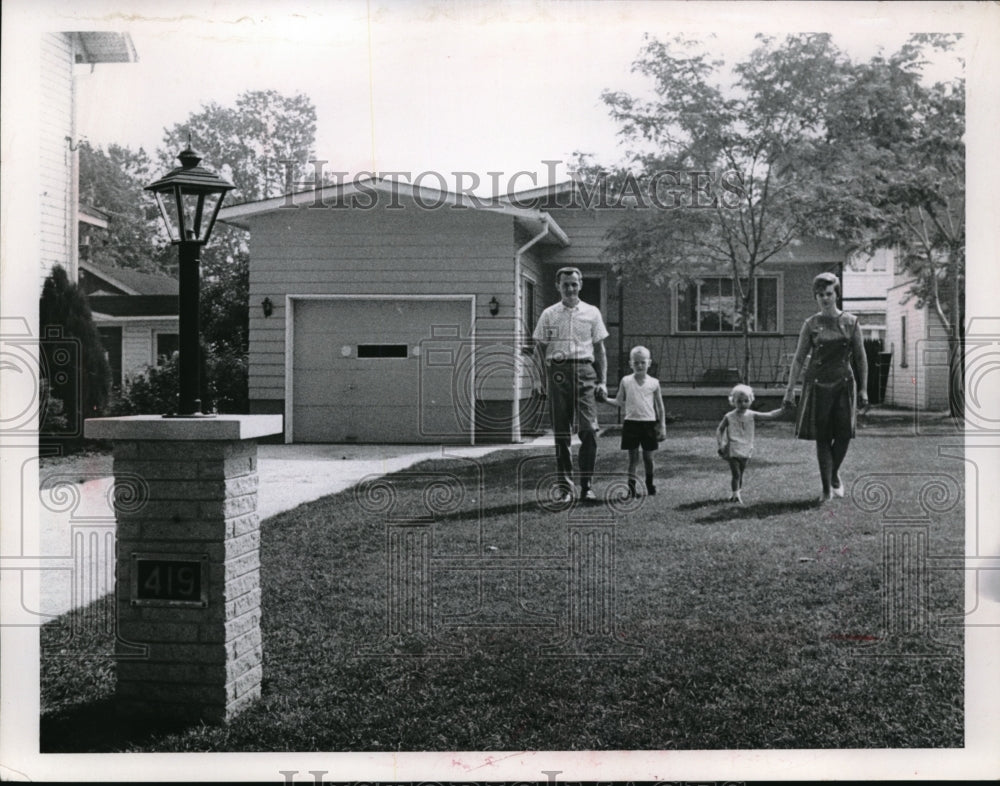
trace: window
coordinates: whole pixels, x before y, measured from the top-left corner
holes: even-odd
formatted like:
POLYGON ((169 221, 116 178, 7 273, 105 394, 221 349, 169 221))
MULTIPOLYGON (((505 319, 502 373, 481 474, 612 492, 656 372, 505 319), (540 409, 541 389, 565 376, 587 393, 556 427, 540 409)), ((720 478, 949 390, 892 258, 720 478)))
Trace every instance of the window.
POLYGON ((362 359, 401 358, 408 358, 408 345, 404 344, 362 344, 357 346, 357 358, 362 359))
MULTIPOLYGON (((678 285, 676 293, 677 332, 728 333, 742 332, 741 317, 738 312, 737 301, 732 278, 724 277, 707 277, 690 283, 678 285)), ((756 278, 755 301, 751 310, 751 332, 778 332, 778 277, 771 276, 756 278)))
POLYGON ((530 341, 536 325, 535 302, 535 282, 525 277, 522 281, 522 315, 526 337, 530 341))
POLYGON ((119 325, 112 327, 99 327, 98 331, 111 371, 113 389, 120 389, 122 382, 122 329, 119 325))
POLYGON ((175 333, 156 333, 156 366, 161 365, 172 357, 174 353, 179 351, 179 335, 175 333))
POLYGON ((907 355, 907 320, 906 315, 902 315, 900 319, 900 331, 901 335, 900 346, 900 367, 904 368, 908 368, 907 355))

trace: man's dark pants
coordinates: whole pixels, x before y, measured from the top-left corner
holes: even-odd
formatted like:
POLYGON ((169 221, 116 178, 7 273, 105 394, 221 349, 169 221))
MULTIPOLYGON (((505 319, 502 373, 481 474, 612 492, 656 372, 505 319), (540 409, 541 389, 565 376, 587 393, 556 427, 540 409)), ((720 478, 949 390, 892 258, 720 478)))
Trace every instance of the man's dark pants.
POLYGON ((573 468, 570 447, 573 421, 575 415, 581 444, 579 455, 580 485, 585 489, 590 487, 596 459, 596 434, 598 423, 595 390, 598 381, 596 372, 591 362, 575 361, 554 361, 548 365, 548 392, 551 420, 555 439, 557 470, 560 488, 565 491, 573 491, 573 468))

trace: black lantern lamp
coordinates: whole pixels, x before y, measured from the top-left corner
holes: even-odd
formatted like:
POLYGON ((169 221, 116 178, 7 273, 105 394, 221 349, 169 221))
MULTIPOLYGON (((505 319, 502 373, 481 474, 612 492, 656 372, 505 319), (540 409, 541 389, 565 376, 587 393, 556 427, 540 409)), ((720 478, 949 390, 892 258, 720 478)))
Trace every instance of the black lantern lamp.
POLYGON ((500 305, 495 296, 491 298, 488 304, 489 312, 492 316, 496 316, 499 313, 500 305))
POLYGON ((155 195, 171 243, 179 247, 179 400, 178 417, 206 417, 201 413, 199 351, 200 247, 208 242, 225 194, 236 186, 200 165, 201 156, 189 147, 178 155, 181 165, 145 188, 155 195))

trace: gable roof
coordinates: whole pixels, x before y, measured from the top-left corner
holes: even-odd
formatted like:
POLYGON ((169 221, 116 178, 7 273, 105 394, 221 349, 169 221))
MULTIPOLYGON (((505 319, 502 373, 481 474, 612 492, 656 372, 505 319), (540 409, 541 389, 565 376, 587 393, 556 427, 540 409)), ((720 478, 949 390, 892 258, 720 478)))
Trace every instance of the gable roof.
POLYGON ((80 269, 97 278, 119 292, 109 294, 143 295, 177 295, 179 284, 176 278, 160 274, 147 273, 130 269, 98 265, 91 262, 79 261, 80 269))
POLYGON ((403 197, 434 207, 454 206, 512 218, 536 235, 545 226, 549 232, 544 241, 564 246, 569 245, 569 238, 551 217, 539 210, 512 205, 506 197, 493 199, 426 188, 386 178, 356 178, 350 182, 286 194, 282 196, 224 207, 219 211, 218 220, 248 230, 250 218, 284 209, 306 207, 323 203, 333 203, 354 197, 368 199, 379 193, 403 197))

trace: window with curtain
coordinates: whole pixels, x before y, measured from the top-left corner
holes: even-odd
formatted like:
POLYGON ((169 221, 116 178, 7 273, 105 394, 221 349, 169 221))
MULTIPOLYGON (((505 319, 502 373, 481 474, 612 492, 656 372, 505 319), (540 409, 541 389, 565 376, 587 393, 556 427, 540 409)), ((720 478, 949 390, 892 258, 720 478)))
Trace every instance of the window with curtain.
MULTIPOLYGON (((742 333, 742 327, 733 280, 728 277, 707 277, 676 287, 677 332, 714 333, 742 333)), ((778 278, 774 276, 763 276, 756 278, 754 302, 750 316, 750 329, 755 333, 778 332, 778 278)))

